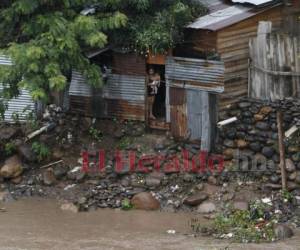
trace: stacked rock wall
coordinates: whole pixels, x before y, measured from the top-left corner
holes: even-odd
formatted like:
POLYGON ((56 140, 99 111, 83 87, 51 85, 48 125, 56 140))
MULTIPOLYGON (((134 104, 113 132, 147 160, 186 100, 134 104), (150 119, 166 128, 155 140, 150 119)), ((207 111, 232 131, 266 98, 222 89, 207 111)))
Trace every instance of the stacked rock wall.
MULTIPOLYGON (((220 114, 219 120, 224 120, 236 116, 238 120, 219 129, 219 142, 217 148, 218 153, 222 153, 225 159, 225 166, 229 166, 239 171, 243 171, 256 174, 258 176, 267 176, 273 185, 280 185, 280 179, 278 143, 278 135, 276 117, 276 113, 280 108, 283 113, 283 123, 284 131, 286 131, 294 125, 300 125, 300 100, 288 99, 273 103, 260 102, 256 100, 247 99, 243 99, 232 108, 220 114)), ((286 165, 289 181, 300 184, 300 134, 297 130, 291 137, 285 139, 286 153, 286 165)))

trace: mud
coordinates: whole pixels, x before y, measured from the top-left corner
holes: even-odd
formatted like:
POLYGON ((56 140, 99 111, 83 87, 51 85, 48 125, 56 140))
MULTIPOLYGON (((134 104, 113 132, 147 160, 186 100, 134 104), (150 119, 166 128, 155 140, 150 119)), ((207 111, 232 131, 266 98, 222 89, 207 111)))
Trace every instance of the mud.
POLYGON ((192 213, 179 213, 147 212, 134 210, 126 212, 118 210, 106 209, 101 209, 94 212, 86 213, 77 213, 65 212, 60 209, 60 205, 57 201, 41 199, 27 199, 5 204, 6 212, 0 212, 0 250, 34 249, 55 250, 73 250, 82 249, 86 250, 107 249, 159 249, 164 250, 175 249, 193 249, 197 250, 216 249, 282 249, 289 250, 300 249, 299 232, 290 240, 272 244, 248 245, 239 245, 224 241, 220 241, 210 238, 195 237, 191 236, 190 219, 197 218, 204 225, 207 221, 192 213), (177 234, 168 234, 166 231, 171 229, 175 230, 177 234))

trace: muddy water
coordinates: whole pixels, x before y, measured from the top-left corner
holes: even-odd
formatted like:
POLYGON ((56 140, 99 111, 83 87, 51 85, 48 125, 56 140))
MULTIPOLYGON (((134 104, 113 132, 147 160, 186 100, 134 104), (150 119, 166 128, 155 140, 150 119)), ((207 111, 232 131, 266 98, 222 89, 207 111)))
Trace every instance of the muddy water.
MULTIPOLYGON (((71 212, 60 211, 59 205, 56 201, 39 199, 27 199, 5 205, 7 212, 0 214, 0 250, 35 249, 43 249, 72 250, 83 249, 87 250, 106 249, 181 249, 195 249, 199 250, 208 249, 224 249, 228 244, 227 242, 214 240, 209 238, 194 238, 185 234, 190 233, 190 220, 198 217, 196 215, 180 213, 181 214, 154 212, 134 211, 100 210, 93 212, 75 214, 71 212), (166 231, 171 229, 175 230, 177 234, 167 234, 166 231)), ((230 249, 300 249, 299 241, 295 238, 287 242, 281 242, 278 244, 258 245, 249 245, 245 246, 237 245, 230 245, 230 249)), ((201 224, 207 223, 205 219, 200 219, 201 224)))

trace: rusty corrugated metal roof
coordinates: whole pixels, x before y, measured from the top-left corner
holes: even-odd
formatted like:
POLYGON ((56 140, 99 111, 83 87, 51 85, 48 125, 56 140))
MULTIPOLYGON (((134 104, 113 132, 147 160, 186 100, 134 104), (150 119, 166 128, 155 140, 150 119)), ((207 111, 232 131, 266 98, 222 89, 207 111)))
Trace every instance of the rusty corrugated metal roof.
POLYGON ((198 29, 204 29, 208 30, 215 31, 219 30, 234 24, 244 20, 261 13, 267 10, 282 4, 277 1, 263 0, 244 0, 246 1, 240 0, 241 1, 236 0, 236 2, 240 3, 244 2, 253 3, 253 5, 230 4, 223 2, 225 1, 217 0, 208 4, 209 14, 206 15, 199 18, 194 22, 187 26, 187 28, 198 29), (257 8, 256 2, 258 6, 259 1, 262 4, 270 3, 274 2, 274 4, 271 4, 263 8, 257 8))

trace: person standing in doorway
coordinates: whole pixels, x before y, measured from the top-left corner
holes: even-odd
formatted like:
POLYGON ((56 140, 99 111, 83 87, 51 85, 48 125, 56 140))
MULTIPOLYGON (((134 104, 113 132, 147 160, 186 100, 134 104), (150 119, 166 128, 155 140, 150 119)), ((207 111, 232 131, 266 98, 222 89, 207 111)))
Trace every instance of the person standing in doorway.
POLYGON ((147 103, 148 101, 148 106, 149 118, 152 119, 156 119, 156 118, 153 114, 153 107, 155 100, 155 96, 157 95, 160 84, 161 78, 159 74, 155 72, 153 68, 150 68, 148 72, 147 91, 148 95, 147 99, 148 97, 147 103))

